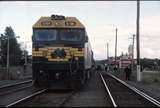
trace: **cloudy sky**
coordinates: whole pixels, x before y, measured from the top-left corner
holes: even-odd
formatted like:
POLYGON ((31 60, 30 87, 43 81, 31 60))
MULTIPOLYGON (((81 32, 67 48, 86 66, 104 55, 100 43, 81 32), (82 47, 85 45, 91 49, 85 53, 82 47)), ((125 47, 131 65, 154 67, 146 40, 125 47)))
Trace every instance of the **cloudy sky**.
MULTIPOLYGON (((26 43, 28 52, 31 54, 31 50, 32 46, 31 44, 32 26, 41 16, 49 16, 52 14, 54 14, 77 17, 85 26, 88 33, 94 54, 95 59, 105 59, 107 56, 107 41, 109 44, 109 56, 114 56, 115 52, 114 53, 115 43, 115 28, 118 28, 118 56, 123 52, 127 52, 129 44, 133 41, 130 39, 132 35, 136 33, 136 1, 52 1, 54 2, 48 1, 49 2, 41 1, 34 1, 30 2, 24 1, 2 2, 1 0, 0 5, 0 33, 4 33, 5 26, 12 26, 17 36, 21 36, 18 40, 19 43, 26 43)), ((140 6, 141 6, 140 13, 140 55, 143 59, 144 57, 151 58, 160 58, 160 11, 160 1, 141 1, 140 6)), ((136 50, 135 53, 136 56, 136 50)))

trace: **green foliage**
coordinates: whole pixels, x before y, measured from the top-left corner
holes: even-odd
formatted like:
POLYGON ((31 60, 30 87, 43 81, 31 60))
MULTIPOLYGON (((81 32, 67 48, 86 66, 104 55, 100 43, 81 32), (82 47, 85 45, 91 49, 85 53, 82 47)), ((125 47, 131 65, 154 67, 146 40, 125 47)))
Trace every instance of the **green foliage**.
POLYGON ((7 60, 7 51, 8 37, 9 39, 9 55, 10 55, 9 57, 10 65, 19 65, 19 63, 21 59, 22 52, 20 48, 20 44, 18 44, 16 37, 16 36, 13 29, 11 28, 13 27, 7 27, 6 26, 5 31, 3 35, 1 35, 1 41, 2 57, 1 62, 2 66, 6 66, 7 60))
POLYGON ((141 78, 144 80, 142 80, 144 84, 150 84, 159 83, 160 81, 160 76, 159 78, 160 74, 160 73, 143 73, 143 77, 141 78))
POLYGON ((160 60, 156 59, 155 59, 143 58, 145 59, 141 59, 140 62, 141 66, 144 68, 148 68, 152 70, 154 70, 158 67, 156 66, 160 66, 160 60))

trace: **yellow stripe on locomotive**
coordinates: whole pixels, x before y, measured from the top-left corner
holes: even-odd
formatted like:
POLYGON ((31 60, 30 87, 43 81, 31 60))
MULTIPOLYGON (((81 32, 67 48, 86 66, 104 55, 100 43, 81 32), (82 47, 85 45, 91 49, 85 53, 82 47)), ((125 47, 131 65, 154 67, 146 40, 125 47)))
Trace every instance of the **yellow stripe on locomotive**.
POLYGON ((68 61, 70 58, 75 57, 83 57, 84 55, 84 48, 78 48, 64 47, 47 47, 45 48, 38 48, 37 52, 34 47, 32 50, 32 53, 33 57, 44 57, 48 59, 48 61, 68 61), (53 58, 51 55, 51 53, 55 51, 57 48, 61 49, 65 49, 64 50, 66 54, 67 55, 63 58, 53 58))

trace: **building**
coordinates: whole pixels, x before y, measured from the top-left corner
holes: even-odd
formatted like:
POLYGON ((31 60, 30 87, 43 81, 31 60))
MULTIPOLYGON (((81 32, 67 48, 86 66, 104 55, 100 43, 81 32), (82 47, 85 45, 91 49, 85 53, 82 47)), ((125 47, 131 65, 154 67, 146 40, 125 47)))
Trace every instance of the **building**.
POLYGON ((131 64, 131 60, 128 53, 127 52, 124 56, 123 52, 122 55, 120 57, 119 64, 119 68, 124 68, 129 65, 131 64))

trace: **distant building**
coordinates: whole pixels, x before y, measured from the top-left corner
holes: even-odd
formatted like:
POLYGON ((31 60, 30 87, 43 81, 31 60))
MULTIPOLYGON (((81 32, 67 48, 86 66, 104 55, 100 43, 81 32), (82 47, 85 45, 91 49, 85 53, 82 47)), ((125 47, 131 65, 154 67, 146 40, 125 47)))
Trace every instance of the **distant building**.
POLYGON ((121 53, 123 54, 120 56, 119 64, 119 68, 124 68, 129 65, 131 64, 131 60, 129 54, 126 53, 126 54, 121 53))
MULTIPOLYGON (((125 67, 130 65, 132 62, 132 51, 133 53, 132 49, 133 45, 129 45, 128 49, 128 53, 125 53, 124 55, 123 51, 121 55, 117 57, 116 62, 114 57, 109 57, 109 59, 108 62, 107 60, 108 64, 112 65, 116 65, 120 68, 125 68, 125 67)), ((134 60, 134 64, 136 64, 136 60, 134 60)))

